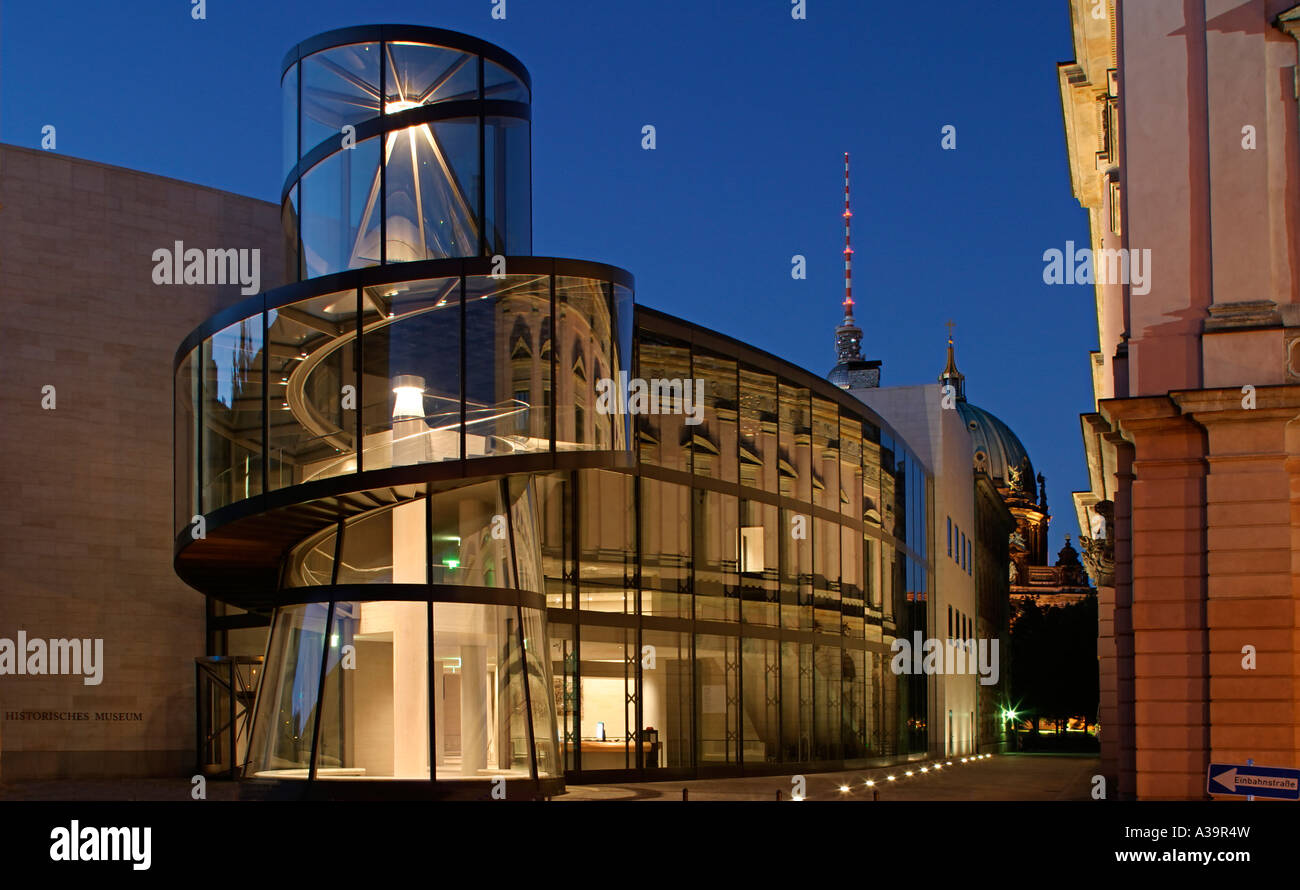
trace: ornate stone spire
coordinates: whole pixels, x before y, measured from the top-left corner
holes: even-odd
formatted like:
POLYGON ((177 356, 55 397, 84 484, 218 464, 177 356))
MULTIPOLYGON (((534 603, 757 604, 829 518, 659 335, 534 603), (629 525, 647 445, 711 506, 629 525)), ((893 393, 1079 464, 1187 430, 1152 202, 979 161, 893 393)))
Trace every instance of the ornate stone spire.
POLYGON ((964 401, 964 375, 957 369, 952 334, 953 323, 950 319, 946 324, 949 331, 947 345, 947 362, 943 372, 939 375, 938 380, 941 384, 953 386, 955 397, 960 401, 964 401))

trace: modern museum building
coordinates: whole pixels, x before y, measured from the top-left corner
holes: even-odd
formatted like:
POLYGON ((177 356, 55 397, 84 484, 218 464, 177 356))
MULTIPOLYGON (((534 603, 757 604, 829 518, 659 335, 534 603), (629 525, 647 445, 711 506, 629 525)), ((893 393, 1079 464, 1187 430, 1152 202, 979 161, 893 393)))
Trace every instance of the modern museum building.
POLYGON ((568 779, 663 778, 864 766, 926 751, 924 683, 889 671, 891 641, 925 622, 931 476, 882 419, 831 382, 715 332, 635 305, 632 274, 597 262, 531 256, 530 76, 513 56, 473 38, 426 28, 386 26, 332 31, 302 43, 286 56, 282 80, 286 154, 282 209, 291 281, 211 316, 183 342, 175 358, 176 573, 219 604, 213 613, 264 612, 273 616, 246 753, 245 779, 268 794, 480 796, 498 778, 511 796, 553 795, 568 779))
POLYGON ((6 323, 1 472, 16 501, 0 518, 0 558, 8 583, 0 604, 0 634, 103 640, 102 683, 74 676, 9 676, 0 740, 3 779, 186 774, 199 770, 241 775, 248 797, 548 797, 575 783, 852 769, 976 750, 973 734, 943 742, 934 677, 891 671, 893 641, 942 631, 933 596, 935 483, 927 457, 847 388, 744 343, 636 303, 633 273, 597 262, 532 255, 531 78, 515 56, 473 37, 432 28, 385 25, 334 30, 299 43, 282 62, 283 184, 279 205, 52 152, 0 145, 0 281, 14 309, 6 323), (266 257, 262 285, 239 292, 248 253, 266 257))

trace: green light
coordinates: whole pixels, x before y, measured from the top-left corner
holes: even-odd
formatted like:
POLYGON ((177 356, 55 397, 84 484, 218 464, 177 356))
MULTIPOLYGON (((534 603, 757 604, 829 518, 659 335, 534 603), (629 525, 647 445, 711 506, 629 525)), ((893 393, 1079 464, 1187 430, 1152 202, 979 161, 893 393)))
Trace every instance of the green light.
POLYGON ((443 565, 450 570, 454 570, 458 568, 460 564, 458 559, 454 557, 448 557, 443 559, 443 565))

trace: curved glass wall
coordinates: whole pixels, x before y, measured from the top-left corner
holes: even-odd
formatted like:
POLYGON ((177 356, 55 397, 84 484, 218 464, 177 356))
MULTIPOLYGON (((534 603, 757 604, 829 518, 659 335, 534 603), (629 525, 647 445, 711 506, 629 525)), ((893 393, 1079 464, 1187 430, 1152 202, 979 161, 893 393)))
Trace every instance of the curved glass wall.
POLYGON ((611 770, 666 776, 771 770, 781 765, 857 765, 926 750, 926 680, 891 673, 892 640, 927 626, 931 476, 908 448, 888 434, 867 410, 854 411, 823 386, 727 353, 725 343, 689 342, 652 327, 637 330, 638 377, 647 381, 704 380, 699 424, 682 409, 633 416, 639 467, 633 472, 587 469, 552 474, 539 482, 551 646, 562 754, 567 769, 601 779, 611 770))
POLYGON ((352 593, 326 602, 281 607, 274 620, 263 687, 258 700, 247 776, 261 779, 477 781, 558 778, 562 772, 557 753, 556 722, 541 583, 543 575, 537 497, 526 476, 438 491, 364 514, 303 542, 288 560, 289 585, 352 593), (373 599, 357 595, 364 585, 377 585, 373 599))
POLYGON ((342 600, 281 607, 274 620, 264 682, 259 692, 246 777, 263 779, 477 781, 559 778, 552 683, 545 651, 545 615, 540 608, 485 603, 418 600, 342 600))
MULTIPOLYGON (((284 150, 284 219, 291 266, 300 280, 376 264, 486 255, 526 255, 531 253, 530 92, 524 67, 504 52, 474 42, 473 48, 441 45, 428 29, 352 29, 337 36, 349 43, 292 52, 281 79, 284 150)), ((454 35, 436 32, 450 43, 454 35)))
POLYGON ((362 471, 473 458, 567 451, 626 451, 629 447, 627 408, 616 392, 620 376, 630 370, 632 291, 607 279, 559 274, 460 275, 365 286, 280 303, 272 291, 264 301, 270 308, 222 328, 178 359, 175 381, 177 430, 176 527, 180 531, 193 517, 268 491, 362 471))

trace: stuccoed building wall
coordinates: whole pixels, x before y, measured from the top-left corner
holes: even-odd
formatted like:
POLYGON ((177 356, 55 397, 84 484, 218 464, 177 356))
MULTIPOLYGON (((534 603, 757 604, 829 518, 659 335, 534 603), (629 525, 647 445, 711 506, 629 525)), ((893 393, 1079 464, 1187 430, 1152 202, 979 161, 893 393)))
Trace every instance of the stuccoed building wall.
POLYGON ((81 675, 9 674, 0 641, 0 779, 176 774, 191 770, 194 759, 194 657, 204 652, 205 605, 172 572, 172 359, 176 343, 201 320, 243 298, 239 285, 155 285, 153 252, 183 242, 185 249, 260 249, 262 289, 278 284, 282 272, 280 207, 205 187, 38 150, 0 145, 0 295, 7 309, 0 324, 0 470, 8 500, 0 517, 0 639, 103 639, 101 682, 88 686, 81 675))

